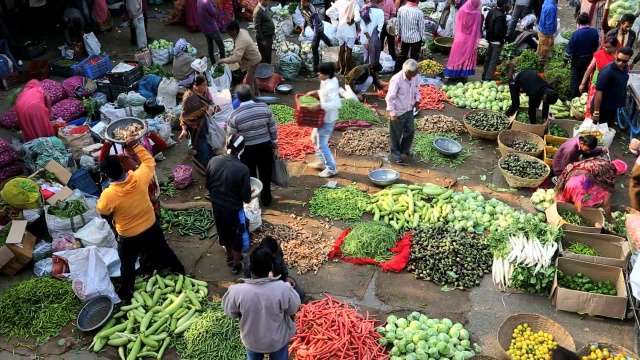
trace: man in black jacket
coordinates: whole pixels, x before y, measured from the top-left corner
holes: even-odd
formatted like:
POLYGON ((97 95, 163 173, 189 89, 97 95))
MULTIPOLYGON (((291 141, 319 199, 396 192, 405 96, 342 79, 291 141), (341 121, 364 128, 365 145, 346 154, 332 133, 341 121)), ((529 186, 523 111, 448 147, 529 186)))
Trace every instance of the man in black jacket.
POLYGON ((537 110, 541 103, 543 104, 542 113, 543 123, 548 118, 549 108, 550 104, 556 103, 558 99, 558 94, 556 90, 533 70, 523 70, 512 74, 514 65, 512 61, 507 64, 509 68, 509 77, 510 81, 509 85, 512 104, 505 114, 509 117, 513 116, 520 107, 520 90, 522 89, 529 98, 528 116, 530 124, 535 124, 537 110))
POLYGON ((253 17, 256 34, 256 40, 262 59, 262 63, 271 64, 272 51, 272 47, 275 30, 275 25, 272 19, 273 15, 272 11, 268 8, 269 0, 261 0, 254 10, 253 17))
POLYGON ((484 69, 482 75, 482 81, 492 81, 497 64, 505 39, 508 27, 507 24, 505 10, 505 0, 497 0, 497 6, 489 11, 485 20, 486 38, 489 44, 484 64, 484 69))

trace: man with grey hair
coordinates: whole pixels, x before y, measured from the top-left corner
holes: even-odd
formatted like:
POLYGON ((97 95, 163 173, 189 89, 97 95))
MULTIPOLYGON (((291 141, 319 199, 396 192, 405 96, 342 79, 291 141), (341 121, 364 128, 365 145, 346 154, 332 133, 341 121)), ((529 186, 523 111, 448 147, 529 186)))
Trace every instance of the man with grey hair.
POLYGON ((386 97, 387 109, 390 119, 390 147, 392 160, 399 165, 407 165, 403 159, 401 155, 412 156, 411 149, 415 131, 414 118, 414 107, 418 107, 420 99, 419 84, 417 75, 419 66, 417 60, 409 59, 404 62, 401 71, 394 75, 391 79, 386 97))

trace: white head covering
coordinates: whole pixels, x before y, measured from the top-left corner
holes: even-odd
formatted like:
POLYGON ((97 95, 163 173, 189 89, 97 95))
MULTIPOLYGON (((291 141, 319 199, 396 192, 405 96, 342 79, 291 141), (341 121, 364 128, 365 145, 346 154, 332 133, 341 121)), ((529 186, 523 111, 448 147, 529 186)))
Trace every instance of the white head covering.
POLYGON ((202 59, 198 59, 194 60, 191 64, 191 67, 196 71, 200 73, 204 73, 207 69, 207 59, 206 57, 202 59))
POLYGON ((536 18, 535 14, 529 14, 522 19, 520 23, 520 27, 523 29, 527 29, 529 27, 533 24, 535 24, 537 18, 536 18))

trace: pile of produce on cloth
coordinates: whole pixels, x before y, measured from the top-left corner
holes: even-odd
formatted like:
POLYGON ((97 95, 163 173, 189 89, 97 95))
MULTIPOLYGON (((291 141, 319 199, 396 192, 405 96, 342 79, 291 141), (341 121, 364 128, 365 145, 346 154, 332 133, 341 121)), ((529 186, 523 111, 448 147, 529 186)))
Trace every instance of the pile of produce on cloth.
POLYGON ((562 119, 571 117, 571 112, 570 114, 571 109, 567 106, 565 102, 564 102, 559 99, 555 103, 550 105, 550 111, 556 119, 562 119))
POLYGON ((583 114, 586 112, 586 103, 588 98, 588 94, 587 93, 583 93, 580 97, 577 97, 571 100, 571 104, 575 109, 583 114))
POLYGON ((531 141, 523 139, 515 139, 508 143, 504 145, 512 149, 522 152, 534 152, 538 150, 538 148, 537 144, 531 141))
POLYGON ((120 358, 135 359, 139 357, 154 357, 160 360, 174 336, 178 336, 186 331, 199 317, 202 308, 201 301, 206 301, 208 290, 206 282, 180 275, 170 275, 163 277, 156 274, 146 277, 137 277, 135 281, 135 291, 130 305, 122 306, 119 312, 113 315, 106 324, 95 336, 92 343, 94 352, 100 352, 106 345, 117 347, 120 358))
POLYGON ((527 356, 528 359, 537 360, 549 360, 551 357, 552 351, 558 347, 558 343, 554 341, 553 335, 542 331, 536 333, 530 328, 528 324, 524 323, 519 325, 513 330, 512 339, 507 353, 510 358, 514 360, 523 359, 523 356, 527 356))
MULTIPOLYGON (((494 257, 493 262, 492 274, 494 283, 501 289, 512 287, 535 293, 549 293, 553 280, 552 261, 558 248, 558 242, 562 235, 562 230, 558 227, 543 222, 532 216, 522 214, 518 221, 512 221, 506 229, 491 232, 485 240, 490 247, 494 257), (521 279, 518 275, 524 272, 531 276, 521 279), (533 286, 535 291, 531 291, 530 286, 533 286), (518 285, 527 286, 527 288, 522 288, 518 285)), ((544 214, 539 214, 540 220, 544 220, 544 214)))
POLYGON ((303 161, 307 154, 311 154, 315 152, 315 148, 311 142, 310 137, 312 132, 312 128, 299 126, 294 123, 290 123, 285 125, 280 125, 277 127, 278 131, 278 152, 281 158, 286 160, 303 161))
POLYGON ((624 360, 630 358, 634 356, 633 354, 626 354, 614 351, 611 351, 607 348, 602 347, 598 343, 590 344, 590 354, 582 358, 588 357, 586 359, 593 359, 594 357, 597 359, 605 359, 624 360))
POLYGON ((555 197, 556 195, 554 189, 538 189, 532 194, 531 198, 531 202, 536 209, 543 211, 545 210, 555 203, 555 197))
POLYGON ((440 165, 448 166, 451 168, 455 168, 464 162, 465 159, 471 155, 471 150, 467 148, 463 148, 459 154, 455 156, 448 156, 441 153, 437 150, 434 144, 434 140, 437 138, 442 137, 448 138, 456 141, 461 142, 461 138, 458 135, 449 133, 423 134, 419 133, 414 136, 413 149, 414 154, 421 157, 421 161, 426 163, 433 162, 433 167, 440 165))
POLYGON ((470 288, 479 284, 484 274, 490 273, 493 256, 481 237, 475 234, 460 232, 450 225, 437 225, 417 229, 413 233, 410 262, 406 270, 414 274, 416 278, 433 282, 439 285, 450 285, 455 288, 470 288))
POLYGON ((549 129, 549 134, 556 137, 566 138, 570 137, 569 133, 564 129, 556 124, 551 124, 550 128, 549 129))
POLYGON ((417 120, 415 124, 416 130, 418 132, 431 134, 440 133, 462 134, 468 132, 467 131, 462 122, 445 115, 435 114, 437 115, 427 115, 417 120))
POLYGON ((397 241, 397 235, 396 231, 383 222, 361 222, 352 226, 351 230, 345 237, 341 247, 343 256, 357 258, 371 258, 378 262, 382 262, 390 260, 393 255, 389 249, 395 245, 397 241))
POLYGON ((458 105, 453 102, 444 91, 435 86, 431 85, 419 86, 420 95, 421 96, 418 108, 420 109, 433 110, 444 110, 444 103, 448 103, 458 105))
POLYGON ((174 183, 173 179, 172 177, 165 181, 160 183, 160 190, 161 194, 162 194, 170 198, 170 197, 174 197, 180 190, 176 189, 174 183))
POLYGON ((173 43, 163 39, 158 39, 160 40, 155 40, 147 47, 151 50, 169 49, 173 49, 174 45, 173 43))
POLYGON ((578 291, 599 294, 616 296, 617 292, 614 284, 610 281, 596 281, 581 273, 578 273, 574 276, 564 274, 560 271, 557 272, 558 281, 558 285, 565 288, 578 291))
POLYGON ((163 66, 159 64, 151 64, 153 65, 146 66, 144 69, 144 75, 156 75, 165 78, 169 78, 173 77, 173 73, 165 71, 163 66))
MULTIPOLYGON (((570 79, 571 71, 569 66, 564 65, 563 59, 563 55, 559 55, 558 57, 554 58, 550 61, 548 69, 545 72, 546 81, 553 86, 557 90, 560 101, 567 101, 571 99, 570 79)), ((553 48, 554 50, 560 44, 555 44, 553 48)))
POLYGON ((182 236, 198 236, 200 240, 206 239, 215 236, 215 234, 210 236, 208 234, 209 229, 215 224, 211 211, 204 208, 192 208, 185 210, 172 210, 161 208, 162 229, 167 231, 168 233, 172 233, 172 226, 178 226, 178 233, 182 236))
POLYGON ((375 320, 371 315, 364 316, 349 303, 340 301, 326 295, 324 299, 311 301, 307 304, 301 305, 300 310, 296 315, 296 332, 291 341, 289 352, 296 360, 332 359, 386 359, 384 346, 380 342, 382 335, 376 331, 375 320))
POLYGON ((342 99, 342 106, 339 110, 338 118, 337 122, 347 121, 352 120, 358 120, 368 122, 374 124, 380 123, 378 117, 371 108, 366 105, 361 103, 357 100, 353 99, 342 99))
POLYGON ((363 192, 355 185, 348 185, 335 188, 321 187, 315 190, 313 198, 309 202, 309 211, 311 216, 318 216, 332 220, 336 219, 343 220, 352 220, 359 219, 363 214, 369 202, 369 196, 363 192))
POLYGON ((76 318, 80 302, 73 291, 71 282, 47 277, 35 277, 15 283, 0 293, 0 323, 4 324, 0 328, 0 335, 8 338, 13 337, 24 339, 35 339, 37 343, 42 343, 53 337, 57 336, 67 323, 76 318))
MULTIPOLYGON (((529 124, 530 122, 528 113, 525 111, 519 111, 516 116, 515 120, 522 123, 529 124)), ((537 116, 535 120, 535 124, 543 124, 544 122, 541 116, 537 116)))
POLYGON ((246 350, 240 339, 239 323, 237 319, 230 319, 224 313, 220 299, 211 302, 207 301, 202 304, 202 312, 199 316, 175 343, 176 350, 181 359, 244 359, 246 356, 246 350))
POLYGON ((475 112, 469 113, 465 116, 465 121, 471 126, 476 129, 487 131, 494 131, 492 132, 502 131, 507 129, 511 122, 503 113, 499 112, 475 112))
POLYGON ((568 223, 579 226, 590 226, 589 221, 577 213, 572 212, 568 210, 564 210, 562 209, 557 211, 559 212, 558 213, 562 218, 564 220, 568 223))
POLYGON ((565 250, 576 254, 591 256, 598 256, 598 254, 595 249, 592 248, 580 242, 571 242, 569 247, 565 250))
POLYGON ((471 345, 469 332, 459 323, 454 323, 449 319, 430 319, 425 315, 418 312, 413 312, 405 318, 399 318, 394 315, 388 316, 386 324, 379 327, 378 332, 385 338, 378 340, 384 345, 394 346, 390 349, 391 360, 408 359, 442 359, 467 360, 483 350, 476 344, 471 345))
MULTIPOLYGON (((270 236, 277 240, 283 252, 285 261, 288 267, 292 268, 296 266, 298 274, 303 274, 309 271, 316 273, 323 263, 328 260, 328 255, 334 245, 334 240, 328 237, 321 231, 315 231, 311 232, 303 227, 308 224, 308 220, 292 214, 291 216, 292 222, 288 225, 275 225, 268 223, 263 223, 262 227, 254 233, 252 239, 254 243, 258 243, 266 236, 270 236)), ((320 226, 326 230, 330 228, 329 224, 320 223, 320 226)))
POLYGON ((344 131, 337 144, 337 148, 339 149, 348 155, 359 155, 363 156, 374 155, 379 153, 388 151, 389 145, 389 133, 385 129, 377 128, 372 129, 352 130, 344 131))
POLYGON ((548 166, 541 162, 528 158, 523 158, 513 153, 511 153, 506 155, 505 159, 500 164, 501 169, 514 176, 527 179, 539 179, 543 177, 547 174, 548 166))
MULTIPOLYGON (((526 70, 531 70, 538 71, 539 67, 539 62, 538 57, 535 51, 536 50, 526 49, 518 56, 514 58, 512 62, 514 65, 514 73, 519 71, 526 70)), ((503 83, 508 84, 509 81, 508 76, 509 68, 507 62, 504 62, 496 68, 498 75, 497 79, 503 83)))
POLYGON ((428 60, 424 60, 419 63, 419 71, 420 73, 429 74, 438 74, 444 71, 444 67, 436 61, 427 59, 428 60))
POLYGON ((616 211, 611 213, 615 221, 614 223, 607 222, 603 225, 606 230, 622 236, 627 236, 626 226, 626 222, 630 214, 623 212, 616 211))
POLYGON ((277 104, 270 104, 269 107, 274 116, 276 124, 281 125, 287 124, 295 121, 294 109, 290 106, 277 104))
POLYGON ((500 60, 504 61, 503 62, 507 60, 511 60, 515 58, 517 50, 517 46, 513 43, 506 43, 502 48, 500 55, 500 60))
POLYGON ((72 200, 68 201, 65 201, 49 206, 47 211, 49 215, 53 215, 61 219, 69 219, 75 216, 81 215, 85 213, 87 209, 83 202, 79 200, 72 200))

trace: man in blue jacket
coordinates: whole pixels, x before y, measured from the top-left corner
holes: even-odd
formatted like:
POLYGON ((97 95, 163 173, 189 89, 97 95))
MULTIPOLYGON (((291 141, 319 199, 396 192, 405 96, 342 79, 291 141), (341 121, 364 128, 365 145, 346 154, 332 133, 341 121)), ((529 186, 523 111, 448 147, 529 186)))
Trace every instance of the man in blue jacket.
POLYGON ((571 98, 580 96, 579 86, 586 71, 593 58, 593 54, 598 50, 599 44, 599 35, 597 30, 589 26, 589 17, 587 13, 582 13, 577 17, 578 29, 572 35, 569 41, 564 58, 565 67, 570 59, 571 61, 571 69, 570 88, 572 93, 571 98))
POLYGON ((539 31, 538 36, 539 41, 537 51, 541 69, 544 69, 544 66, 548 60, 550 51, 554 44, 554 38, 557 31, 557 0, 545 0, 542 8, 538 26, 539 31))

